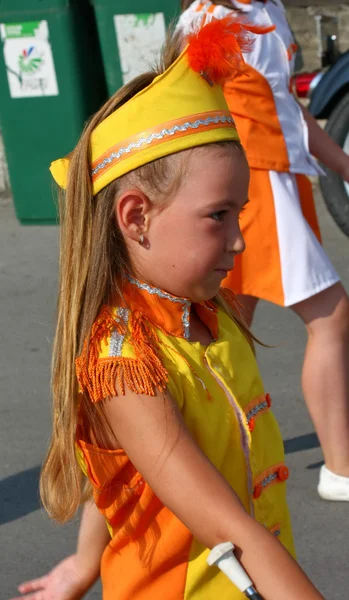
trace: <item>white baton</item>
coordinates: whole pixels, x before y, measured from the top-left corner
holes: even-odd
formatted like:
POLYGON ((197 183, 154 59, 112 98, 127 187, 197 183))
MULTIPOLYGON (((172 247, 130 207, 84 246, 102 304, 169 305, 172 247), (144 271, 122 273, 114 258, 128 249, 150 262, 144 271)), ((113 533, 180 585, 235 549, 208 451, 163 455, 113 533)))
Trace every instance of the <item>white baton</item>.
POLYGON ((217 566, 235 585, 245 596, 251 600, 263 600, 254 587, 253 583, 234 554, 234 546, 231 542, 227 542, 216 545, 211 551, 207 559, 208 566, 217 566))

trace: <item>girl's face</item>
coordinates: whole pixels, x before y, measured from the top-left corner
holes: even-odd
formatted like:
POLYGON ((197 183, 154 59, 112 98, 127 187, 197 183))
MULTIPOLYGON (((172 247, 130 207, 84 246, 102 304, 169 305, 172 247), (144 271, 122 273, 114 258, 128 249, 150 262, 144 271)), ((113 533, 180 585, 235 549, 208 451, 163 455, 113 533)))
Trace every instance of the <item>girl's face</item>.
POLYGON ((150 217, 145 235, 147 242, 146 247, 139 247, 138 258, 135 262, 139 278, 176 296, 188 298, 195 302, 211 299, 218 291, 222 281, 233 267, 235 255, 241 253, 245 246, 239 226, 239 216, 247 199, 249 179, 249 169, 244 155, 238 147, 205 146, 189 152, 186 173, 179 190, 172 201, 163 210, 154 212, 150 217))

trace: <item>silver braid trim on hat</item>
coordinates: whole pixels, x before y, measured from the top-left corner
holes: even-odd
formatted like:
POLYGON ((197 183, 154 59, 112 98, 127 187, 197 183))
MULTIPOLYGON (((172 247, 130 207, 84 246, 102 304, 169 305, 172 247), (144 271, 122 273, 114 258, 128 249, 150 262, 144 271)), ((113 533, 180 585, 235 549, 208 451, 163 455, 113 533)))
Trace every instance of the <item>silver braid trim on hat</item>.
POLYGON ((234 119, 230 116, 223 116, 208 117, 205 119, 197 119, 193 122, 188 121, 181 125, 174 125, 171 129, 165 128, 159 132, 153 133, 147 137, 142 137, 136 142, 131 142, 127 147, 121 148, 117 152, 113 152, 100 163, 92 170, 91 175, 94 176, 101 170, 116 160, 120 159, 123 155, 131 153, 133 150, 141 148, 143 146, 150 146, 153 141, 157 140, 161 140, 169 136, 173 136, 179 132, 184 132, 190 129, 194 130, 202 126, 208 126, 212 124, 230 124, 235 126, 234 119))

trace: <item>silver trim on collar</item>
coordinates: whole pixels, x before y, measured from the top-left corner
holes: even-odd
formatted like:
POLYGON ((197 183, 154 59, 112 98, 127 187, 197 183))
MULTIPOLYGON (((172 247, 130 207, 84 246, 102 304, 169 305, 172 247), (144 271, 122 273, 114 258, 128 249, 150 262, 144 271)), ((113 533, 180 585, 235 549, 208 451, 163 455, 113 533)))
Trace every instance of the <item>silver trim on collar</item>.
POLYGON ((170 294, 150 285, 146 283, 143 283, 132 277, 128 276, 129 282, 139 288, 139 289, 147 291, 150 295, 156 295, 162 299, 166 299, 174 303, 178 303, 182 305, 183 314, 182 315, 182 319, 184 334, 184 339, 190 339, 190 310, 191 304, 190 300, 177 297, 170 294))

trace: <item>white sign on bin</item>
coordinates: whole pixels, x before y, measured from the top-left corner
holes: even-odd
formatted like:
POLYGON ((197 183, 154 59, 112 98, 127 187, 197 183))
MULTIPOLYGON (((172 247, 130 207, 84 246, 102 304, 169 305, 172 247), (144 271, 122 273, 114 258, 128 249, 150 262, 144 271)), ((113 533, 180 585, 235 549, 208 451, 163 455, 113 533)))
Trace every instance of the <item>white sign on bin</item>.
POLYGON ((114 15, 114 21, 121 66, 122 76, 124 84, 129 82, 133 78, 146 71, 155 63, 159 56, 161 48, 165 40, 166 32, 165 18, 163 13, 144 13, 140 14, 114 15))
POLYGON ((49 40, 49 32, 47 21, 31 21, 19 23, 0 23, 0 32, 3 43, 3 49, 10 94, 11 98, 21 98, 43 96, 55 96, 59 94, 51 46, 49 40))

